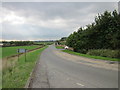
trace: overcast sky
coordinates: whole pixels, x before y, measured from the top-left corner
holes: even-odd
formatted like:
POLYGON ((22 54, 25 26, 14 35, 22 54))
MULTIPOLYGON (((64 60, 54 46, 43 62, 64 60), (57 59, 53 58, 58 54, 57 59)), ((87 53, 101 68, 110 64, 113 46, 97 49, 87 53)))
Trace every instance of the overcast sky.
POLYGON ((2 4, 2 9, 1 7, 2 12, 0 15, 0 22, 2 25, 2 39, 5 40, 53 40, 62 38, 60 37, 65 37, 72 33, 72 32, 77 30, 80 27, 84 27, 84 26, 93 22, 95 17, 98 13, 103 13, 105 10, 112 11, 116 9, 117 9, 117 3, 109 2, 99 2, 93 3, 87 2, 81 3, 83 2, 74 2, 76 3, 70 2, 72 3, 66 2, 60 2, 56 3, 52 2, 44 2, 46 3, 38 2, 15 2, 5 2, 3 3, 2 4))

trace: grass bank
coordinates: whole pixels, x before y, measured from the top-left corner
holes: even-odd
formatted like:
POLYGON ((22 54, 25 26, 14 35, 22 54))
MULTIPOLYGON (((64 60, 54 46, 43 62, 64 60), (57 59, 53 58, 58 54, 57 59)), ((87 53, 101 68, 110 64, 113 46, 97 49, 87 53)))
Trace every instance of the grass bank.
POLYGON ((64 47, 60 46, 56 46, 57 49, 64 49, 64 47))
POLYGON ((105 60, 116 61, 120 61, 120 59, 114 58, 103 57, 99 56, 95 56, 84 54, 78 53, 73 51, 67 50, 61 50, 64 52, 75 55, 81 56, 89 58, 98 59, 105 60))
POLYGON ((0 50, 2 50, 2 58, 9 57, 9 56, 17 54, 17 49, 21 49, 20 48, 29 50, 32 49, 39 47, 39 45, 34 45, 32 46, 20 46, 6 47, 0 47, 0 50))
POLYGON ((23 88, 26 84, 27 81, 29 77, 31 72, 32 72, 32 70, 35 66, 36 61, 39 59, 39 56, 42 51, 48 47, 46 46, 40 49, 34 50, 36 51, 28 52, 27 55, 27 59, 25 63, 24 55, 21 55, 19 59, 19 61, 18 61, 13 65, 7 69, 3 70, 3 76, 2 80, 3 78, 2 83, 2 88, 23 88))

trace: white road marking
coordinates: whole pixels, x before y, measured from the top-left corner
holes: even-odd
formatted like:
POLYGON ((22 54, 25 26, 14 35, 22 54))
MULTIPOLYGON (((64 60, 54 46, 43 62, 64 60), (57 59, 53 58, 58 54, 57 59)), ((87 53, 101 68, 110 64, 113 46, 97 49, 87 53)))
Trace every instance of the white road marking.
POLYGON ((83 84, 77 83, 76 82, 77 85, 84 86, 83 84))

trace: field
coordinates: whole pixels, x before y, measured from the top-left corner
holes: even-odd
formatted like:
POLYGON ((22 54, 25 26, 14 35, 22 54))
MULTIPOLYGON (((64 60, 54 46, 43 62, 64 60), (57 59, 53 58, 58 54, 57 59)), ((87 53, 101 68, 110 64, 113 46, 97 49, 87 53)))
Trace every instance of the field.
POLYGON ((46 45, 50 45, 54 43, 53 41, 37 41, 39 42, 34 42, 34 44, 35 44, 42 45, 40 44, 46 45))
POLYGON ((119 61, 120 59, 114 58, 103 57, 99 56, 95 56, 84 54, 78 53, 73 51, 67 50, 61 50, 64 52, 75 55, 81 56, 89 58, 97 59, 106 60, 115 61, 119 61))
MULTIPOLYGON (((42 51, 46 48, 48 47, 46 45, 45 47, 38 49, 34 51, 28 52, 27 55, 27 59, 25 63, 24 55, 21 55, 19 59, 19 61, 17 61, 17 58, 14 58, 13 60, 9 60, 10 63, 11 61, 11 66, 10 67, 4 70, 3 71, 3 76, 2 80, 3 78, 2 87, 5 88, 23 88, 25 86, 28 79, 30 75, 30 74, 35 66, 36 61, 39 59, 39 56, 42 51), (14 63, 15 61, 15 65, 14 63), (13 61, 13 64, 12 62, 13 61)), ((37 47, 35 46, 31 47, 28 48, 27 46, 27 49, 32 49, 37 47)), ((10 55, 11 54, 8 54, 4 56, 10 55)), ((24 48, 26 48, 25 46, 24 48)), ((9 50, 11 50, 10 48, 9 50)), ((13 50, 15 50, 14 48, 13 50)))
POLYGON ((0 47, 0 51, 2 48, 2 58, 3 58, 13 55, 17 54, 17 49, 21 49, 19 48, 25 49, 29 49, 27 50, 33 49, 39 47, 38 45, 34 45, 32 46, 21 46, 7 47, 0 47))

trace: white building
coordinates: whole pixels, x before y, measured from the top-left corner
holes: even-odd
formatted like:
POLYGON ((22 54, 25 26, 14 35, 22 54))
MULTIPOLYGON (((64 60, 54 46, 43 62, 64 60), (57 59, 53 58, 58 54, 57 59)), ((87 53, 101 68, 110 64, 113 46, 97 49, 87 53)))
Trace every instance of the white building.
POLYGON ((0 43, 0 46, 3 46, 3 43, 0 43))
POLYGON ((66 46, 63 48, 67 49, 70 47, 66 46))

